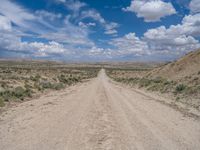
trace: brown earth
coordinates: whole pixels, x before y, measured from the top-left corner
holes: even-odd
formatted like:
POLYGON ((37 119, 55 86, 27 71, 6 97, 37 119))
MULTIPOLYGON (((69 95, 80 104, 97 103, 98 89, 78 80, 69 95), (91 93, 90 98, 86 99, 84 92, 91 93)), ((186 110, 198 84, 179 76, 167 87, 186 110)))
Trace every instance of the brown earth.
POLYGON ((55 92, 45 95, 38 99, 22 103, 2 113, 0 117, 0 149, 5 150, 86 150, 136 150, 134 149, 143 150, 200 150, 200 120, 185 116, 179 111, 161 103, 146 95, 109 81, 108 77, 105 75, 105 71, 101 70, 98 77, 88 82, 76 85, 59 92, 55 92))
POLYGON ((151 76, 159 76, 165 78, 167 78, 173 80, 177 80, 182 79, 189 78, 189 79, 194 76, 196 77, 199 73, 200 76, 200 49, 197 50, 192 52, 191 52, 177 60, 177 61, 170 63, 164 66, 159 67, 155 69, 150 72, 151 76))

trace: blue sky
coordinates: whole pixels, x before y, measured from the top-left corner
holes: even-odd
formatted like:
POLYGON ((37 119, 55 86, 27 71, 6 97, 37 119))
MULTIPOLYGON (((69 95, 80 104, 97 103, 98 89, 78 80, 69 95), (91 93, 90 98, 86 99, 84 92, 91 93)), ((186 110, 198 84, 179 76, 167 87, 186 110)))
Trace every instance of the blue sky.
POLYGON ((175 59, 185 54, 200 47, 200 0, 108 0, 27 0, 1 0, 0 11, 0 58, 20 58, 45 59, 67 61, 166 61, 175 59))

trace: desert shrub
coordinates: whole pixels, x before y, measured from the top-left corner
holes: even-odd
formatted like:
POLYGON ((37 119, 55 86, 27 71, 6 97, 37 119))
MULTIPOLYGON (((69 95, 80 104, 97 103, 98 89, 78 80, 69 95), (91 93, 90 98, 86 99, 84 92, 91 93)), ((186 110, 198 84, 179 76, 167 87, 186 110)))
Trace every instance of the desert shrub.
POLYGON ((0 97, 0 107, 3 107, 5 105, 4 101, 2 97, 0 97))
POLYGON ((26 88, 25 91, 25 95, 24 96, 32 97, 32 95, 33 91, 29 88, 26 88))
POLYGON ((155 84, 147 88, 147 90, 156 91, 158 90, 158 86, 155 84))
POLYGON ((176 97, 176 101, 179 101, 180 99, 180 97, 176 97))
POLYGON ((54 89, 57 90, 63 89, 65 87, 64 84, 60 83, 56 83, 54 86, 54 89))
POLYGON ((37 82, 38 82, 41 77, 38 73, 36 76, 30 76, 30 80, 37 82))
POLYGON ((62 75, 58 76, 58 80, 63 83, 67 83, 68 82, 65 76, 66 75, 60 74, 62 75))
POLYGON ((29 90, 27 90, 23 88, 20 86, 17 87, 11 90, 8 90, 8 89, 2 92, 0 92, 0 96, 4 101, 8 101, 16 99, 20 99, 22 100, 25 98, 23 97, 30 96, 31 96, 31 91, 29 90))
POLYGON ((154 83, 159 83, 163 82, 163 79, 160 77, 158 77, 152 80, 154 83))
POLYGON ((2 88, 7 88, 9 86, 4 82, 2 82, 1 85, 2 88))
POLYGON ((164 81, 163 84, 166 85, 170 85, 172 83, 169 81, 164 81))
POLYGON ((9 101, 12 97, 12 91, 8 90, 6 90, 1 92, 0 93, 0 97, 2 97, 4 101, 9 101))
POLYGON ((35 77, 34 76, 30 76, 30 80, 35 81, 35 77))
POLYGON ((186 88, 187 87, 183 84, 180 84, 176 86, 175 91, 175 92, 179 93, 185 90, 186 88))
POLYGON ((79 78, 75 77, 71 77, 67 79, 70 80, 73 82, 79 82, 79 78))
POLYGON ((33 88, 37 89, 38 91, 42 91, 43 90, 41 86, 40 87, 39 83, 35 82, 33 88))
POLYGON ((40 86, 44 89, 53 89, 53 84, 47 81, 42 81, 41 83, 40 81, 40 86))
POLYGON ((65 84, 70 85, 77 82, 81 81, 80 75, 79 77, 72 76, 71 73, 69 77, 66 77, 66 76, 62 74, 63 75, 58 76, 58 78, 60 82, 65 84))
POLYGON ((139 86, 142 87, 146 87, 150 85, 151 83, 152 82, 148 79, 142 78, 139 83, 139 86))
POLYGON ((26 96, 26 90, 20 86, 17 87, 13 90, 12 95, 17 98, 22 99, 26 96))
POLYGON ((26 90, 27 89, 31 89, 33 87, 26 82, 24 86, 26 90))

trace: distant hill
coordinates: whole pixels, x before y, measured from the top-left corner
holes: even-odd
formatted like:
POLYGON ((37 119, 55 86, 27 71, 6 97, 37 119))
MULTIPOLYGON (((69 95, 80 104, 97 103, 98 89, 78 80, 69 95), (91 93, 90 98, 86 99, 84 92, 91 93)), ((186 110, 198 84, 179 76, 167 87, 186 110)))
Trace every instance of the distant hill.
POLYGON ((191 52, 184 56, 179 59, 178 60, 171 63, 169 63, 163 66, 154 69, 148 74, 152 77, 158 77, 156 76, 167 78, 173 80, 182 80, 186 78, 192 79, 195 75, 195 79, 198 76, 200 76, 200 49, 197 50, 192 52, 191 52))

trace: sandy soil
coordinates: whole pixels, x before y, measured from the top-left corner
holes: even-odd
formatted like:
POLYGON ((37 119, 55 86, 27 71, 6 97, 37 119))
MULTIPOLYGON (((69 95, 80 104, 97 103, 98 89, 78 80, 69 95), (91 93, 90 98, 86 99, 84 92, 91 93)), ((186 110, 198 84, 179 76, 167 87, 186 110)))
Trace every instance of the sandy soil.
POLYGON ((186 116, 174 109, 159 102, 155 101, 149 97, 132 90, 110 82, 103 69, 101 70, 98 77, 88 82, 73 86, 63 91, 55 92, 45 95, 38 99, 22 103, 4 112, 0 116, 0 149, 3 150, 136 150, 134 149, 143 150, 200 150, 200 121, 186 116))

